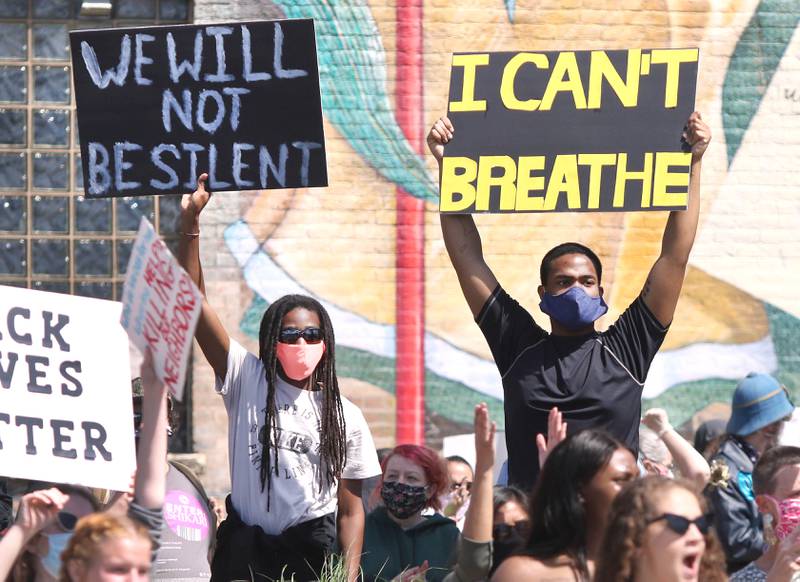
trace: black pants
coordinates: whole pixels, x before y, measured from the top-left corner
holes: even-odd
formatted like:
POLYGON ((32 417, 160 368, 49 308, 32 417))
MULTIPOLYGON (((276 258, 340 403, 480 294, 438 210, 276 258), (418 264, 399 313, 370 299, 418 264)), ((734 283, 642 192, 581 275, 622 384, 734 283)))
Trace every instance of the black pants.
POLYGON ((299 524, 287 529, 278 535, 268 535, 258 526, 245 525, 233 506, 230 495, 226 498, 227 519, 221 523, 217 531, 217 543, 212 565, 212 582, 230 582, 234 580, 257 581, 291 579, 293 574, 297 582, 318 580, 325 560, 335 545, 335 523, 334 512, 299 524))

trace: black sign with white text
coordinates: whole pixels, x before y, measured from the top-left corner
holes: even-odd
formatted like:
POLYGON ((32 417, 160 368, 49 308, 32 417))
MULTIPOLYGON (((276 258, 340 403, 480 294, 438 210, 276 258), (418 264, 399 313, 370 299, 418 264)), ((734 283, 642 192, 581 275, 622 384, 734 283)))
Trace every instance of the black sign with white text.
POLYGON ((200 173, 208 172, 210 190, 238 190, 327 186, 327 176, 319 81, 313 19, 202 25, 188 25, 72 31, 70 35, 85 193, 90 198, 192 192, 200 173))

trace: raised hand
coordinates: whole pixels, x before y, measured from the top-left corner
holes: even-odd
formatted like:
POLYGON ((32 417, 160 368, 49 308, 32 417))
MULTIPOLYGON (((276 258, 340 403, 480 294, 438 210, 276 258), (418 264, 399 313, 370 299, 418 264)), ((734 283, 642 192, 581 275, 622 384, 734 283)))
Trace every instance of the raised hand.
POLYGON ((488 406, 484 403, 480 403, 475 407, 474 418, 475 445, 476 451, 476 474, 485 470, 492 470, 495 459, 495 443, 496 423, 491 421, 489 417, 488 406))
POLYGON ((541 433, 537 435, 536 440, 539 456, 539 462, 540 468, 543 466, 549 453, 554 449, 556 445, 563 441, 567 435, 567 423, 563 422, 562 414, 557 407, 553 407, 548 416, 548 434, 546 439, 541 433))
POLYGON ((196 190, 191 194, 184 194, 181 201, 181 215, 183 220, 190 218, 196 219, 208 202, 211 196, 210 192, 206 190, 206 181, 208 177, 208 173, 204 173, 199 176, 196 190))
POLYGON ((660 437, 666 431, 672 428, 666 411, 660 408, 654 408, 646 411, 641 421, 643 424, 654 432, 660 437))
POLYGON ((695 111, 690 115, 683 132, 682 136, 691 147, 692 157, 695 161, 701 159, 707 148, 711 140, 711 132, 709 126, 703 121, 699 112, 695 111))
POLYGON ((427 137, 427 144, 434 158, 440 163, 444 153, 444 145, 448 143, 453 137, 454 133, 454 128, 448 117, 444 116, 436 121, 432 127, 427 137))
POLYGON ((54 522, 58 514, 63 508, 70 497, 56 488, 36 491, 22 497, 15 525, 22 531, 25 539, 29 540, 42 530, 54 522))

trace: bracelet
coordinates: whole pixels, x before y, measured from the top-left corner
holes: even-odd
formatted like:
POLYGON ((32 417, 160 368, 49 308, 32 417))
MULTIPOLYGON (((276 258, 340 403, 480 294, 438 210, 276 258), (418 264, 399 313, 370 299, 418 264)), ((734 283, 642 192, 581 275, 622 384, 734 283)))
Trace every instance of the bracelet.
POLYGON ((667 433, 674 429, 671 425, 668 425, 656 434, 659 438, 663 438, 663 436, 667 433))
POLYGON ((194 233, 185 232, 181 231, 180 234, 184 236, 195 238, 200 236, 200 232, 199 231, 194 233))

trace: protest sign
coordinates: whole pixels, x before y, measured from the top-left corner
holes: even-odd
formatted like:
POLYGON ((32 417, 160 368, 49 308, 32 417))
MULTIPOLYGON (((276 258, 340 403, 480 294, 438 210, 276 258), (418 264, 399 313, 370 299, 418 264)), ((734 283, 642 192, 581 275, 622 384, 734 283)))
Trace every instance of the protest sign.
POLYGON ((446 145, 442 169, 440 211, 460 213, 485 212, 570 212, 686 209, 691 153, 682 136, 683 127, 693 110, 699 53, 697 49, 633 49, 629 50, 453 54, 448 114, 455 127, 454 139, 446 145))
POLYGON ((182 269, 148 221, 142 217, 137 237, 132 248, 123 290, 123 307, 120 321, 133 343, 143 354, 146 348, 150 349, 156 374, 178 400, 182 400, 187 361, 195 329, 202 305, 202 295, 187 273, 182 269))
POLYGON ((136 464, 135 457, 128 338, 119 323, 121 303, 0 286, 0 475, 10 477, 127 491, 136 464))
POLYGON ((314 25, 312 20, 287 20, 207 25, 187 25, 71 31, 70 38, 85 191, 88 197, 128 196, 179 193, 195 190, 198 174, 207 171, 211 190, 284 188, 327 186, 327 178, 314 25))

